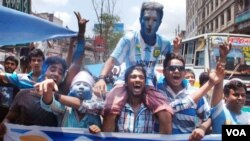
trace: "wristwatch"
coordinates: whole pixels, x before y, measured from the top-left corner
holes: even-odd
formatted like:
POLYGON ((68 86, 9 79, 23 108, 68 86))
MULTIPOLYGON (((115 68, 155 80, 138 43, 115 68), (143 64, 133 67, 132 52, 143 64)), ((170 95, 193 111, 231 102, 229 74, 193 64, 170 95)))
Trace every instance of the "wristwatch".
POLYGON ((104 75, 100 75, 98 78, 98 80, 103 79, 105 82, 106 76, 104 75))

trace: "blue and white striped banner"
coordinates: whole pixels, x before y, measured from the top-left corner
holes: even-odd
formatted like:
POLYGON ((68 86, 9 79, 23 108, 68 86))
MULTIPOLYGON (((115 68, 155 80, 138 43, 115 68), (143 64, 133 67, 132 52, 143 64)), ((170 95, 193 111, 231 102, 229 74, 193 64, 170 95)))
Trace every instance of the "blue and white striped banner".
MULTIPOLYGON (((7 132, 4 137, 4 141, 84 141, 108 140, 107 141, 113 140, 126 141, 150 141, 154 140, 163 141, 187 141, 190 134, 172 135, 150 134, 146 134, 124 133, 104 133, 104 132, 97 134, 91 134, 87 129, 79 128, 75 128, 55 127, 51 127, 31 126, 27 126, 10 124, 6 124, 7 128, 7 132)), ((221 139, 221 135, 219 135, 211 134, 204 137, 203 140, 206 141, 210 140, 211 141, 220 141, 221 139)))

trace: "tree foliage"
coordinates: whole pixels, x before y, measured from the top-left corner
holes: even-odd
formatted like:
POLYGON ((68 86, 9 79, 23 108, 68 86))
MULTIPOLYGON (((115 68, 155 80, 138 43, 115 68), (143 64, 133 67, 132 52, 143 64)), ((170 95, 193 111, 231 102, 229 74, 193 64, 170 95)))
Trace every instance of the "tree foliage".
POLYGON ((113 29, 114 25, 120 21, 120 17, 119 16, 114 14, 115 8, 115 7, 117 0, 92 0, 92 4, 94 8, 98 22, 98 24, 99 25, 95 26, 94 31, 95 34, 99 35, 105 39, 107 44, 107 49, 105 54, 106 56, 105 61, 110 54, 112 50, 113 50, 123 33, 117 33, 113 31, 113 29))

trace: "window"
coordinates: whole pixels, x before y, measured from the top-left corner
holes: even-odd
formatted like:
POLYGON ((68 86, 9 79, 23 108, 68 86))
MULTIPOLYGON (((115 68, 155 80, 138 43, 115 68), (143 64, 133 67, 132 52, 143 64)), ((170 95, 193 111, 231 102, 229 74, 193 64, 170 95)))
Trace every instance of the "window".
POLYGON ((209 14, 209 5, 206 6, 207 12, 207 17, 209 14))
POLYGON ((215 20, 215 29, 218 29, 218 16, 215 20))
POLYGON ((195 45, 193 41, 191 41, 187 43, 185 49, 185 54, 184 57, 185 55, 185 60, 186 64, 193 64, 194 51, 195 45))
POLYGON ((205 18, 205 10, 203 10, 202 15, 202 20, 206 19, 205 18))
POLYGON ((211 0, 211 13, 214 9, 213 0, 212 2, 211 0))
POLYGON ((250 5, 250 1, 248 1, 246 0, 245 3, 246 7, 249 7, 250 5))
POLYGON ((210 33, 211 32, 209 26, 209 22, 206 26, 206 33, 210 33))
POLYGON ((215 9, 218 5, 218 0, 215 0, 215 9))
POLYGON ((210 26, 211 32, 213 32, 213 21, 211 21, 210 26))
POLYGON ((228 9, 227 12, 227 21, 231 21, 231 9, 228 9))
POLYGON ((204 66, 204 51, 197 51, 196 54, 195 66, 204 66))
POLYGON ((224 25, 224 12, 221 16, 221 25, 224 25))

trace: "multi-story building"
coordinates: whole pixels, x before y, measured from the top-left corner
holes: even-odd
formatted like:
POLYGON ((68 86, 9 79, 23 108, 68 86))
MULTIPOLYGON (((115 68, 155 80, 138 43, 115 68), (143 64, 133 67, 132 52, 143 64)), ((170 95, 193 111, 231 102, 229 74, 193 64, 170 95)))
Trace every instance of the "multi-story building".
POLYGON ((198 1, 200 0, 186 0, 186 30, 185 37, 192 37, 197 35, 197 31, 198 23, 197 18, 198 20, 197 16, 198 10, 198 1))
POLYGON ((239 33, 250 34, 250 1, 248 0, 239 0, 237 1, 238 9, 237 13, 235 17, 235 21, 237 28, 237 32, 239 33))
POLYGON ((187 28, 185 37, 187 38, 195 36, 200 34, 207 33, 215 32, 220 33, 222 32, 227 33, 241 33, 248 34, 250 33, 249 29, 250 25, 250 19, 249 0, 186 0, 186 13, 187 11, 186 22, 187 28))

